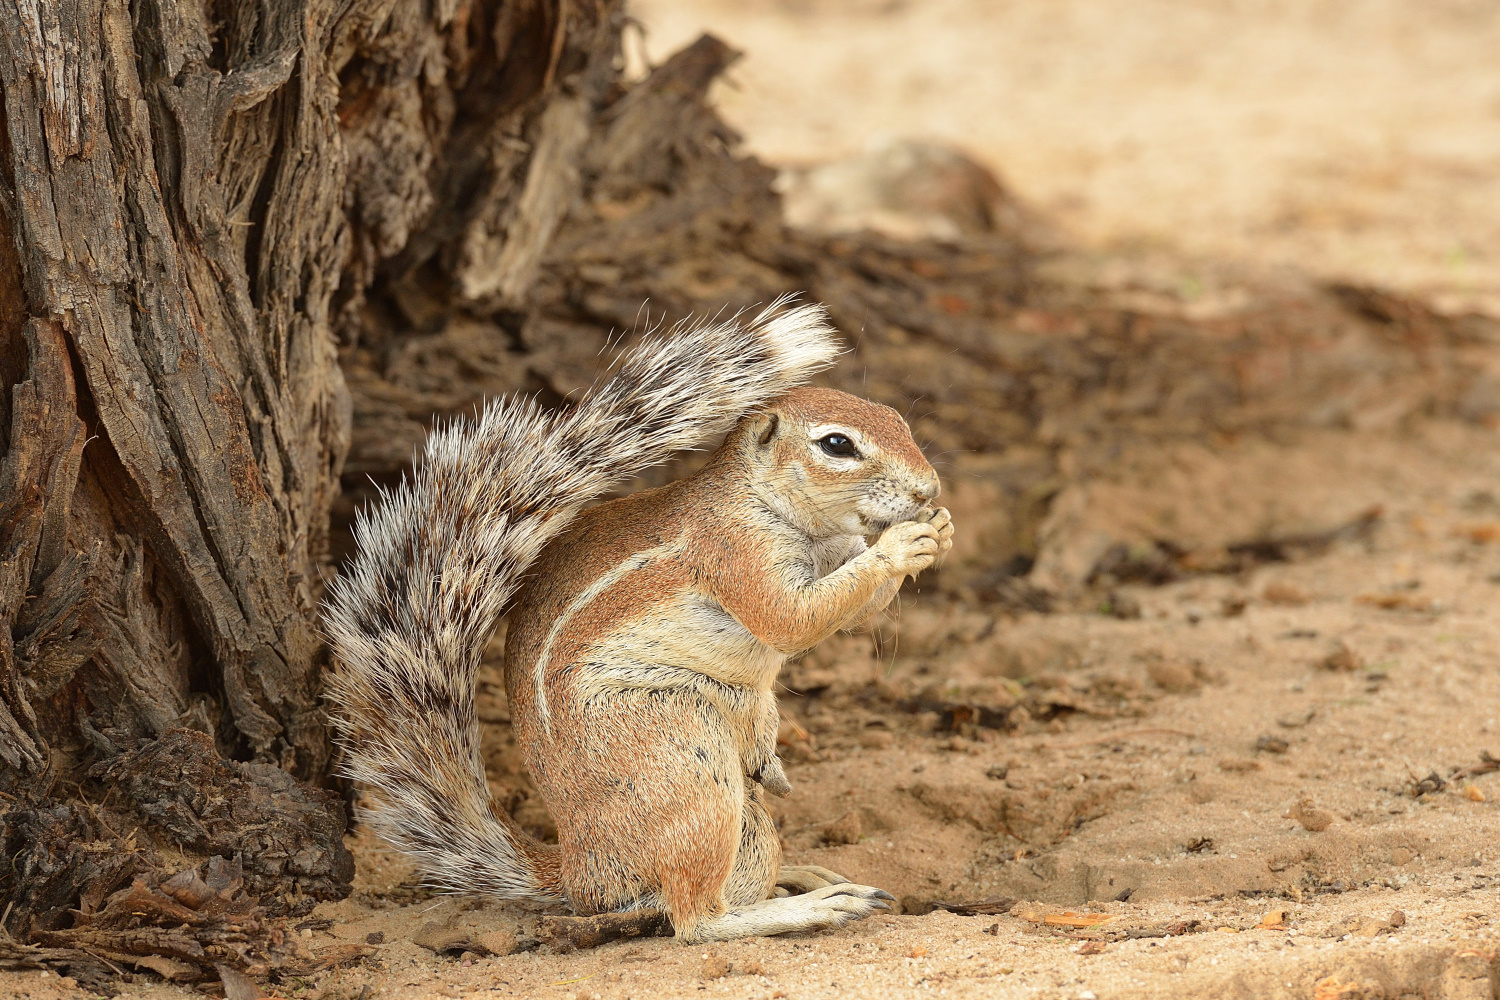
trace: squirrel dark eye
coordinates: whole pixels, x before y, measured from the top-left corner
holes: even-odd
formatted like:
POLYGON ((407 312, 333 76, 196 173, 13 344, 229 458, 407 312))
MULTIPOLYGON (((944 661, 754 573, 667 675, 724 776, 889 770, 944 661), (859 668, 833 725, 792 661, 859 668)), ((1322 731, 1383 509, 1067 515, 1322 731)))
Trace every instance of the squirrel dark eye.
POLYGON ((818 439, 817 443, 824 452, 832 456, 858 458, 860 453, 850 438, 845 435, 837 433, 833 433, 818 439))

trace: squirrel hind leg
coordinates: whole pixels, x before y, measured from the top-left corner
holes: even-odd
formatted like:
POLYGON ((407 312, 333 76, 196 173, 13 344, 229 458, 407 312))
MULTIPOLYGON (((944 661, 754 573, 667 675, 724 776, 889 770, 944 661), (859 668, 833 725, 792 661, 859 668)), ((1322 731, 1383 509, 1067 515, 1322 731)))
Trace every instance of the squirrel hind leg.
POLYGON ((751 904, 766 899, 774 891, 781 866, 782 855, 780 839, 774 821, 765 807, 761 789, 751 782, 747 782, 740 827, 740 843, 734 859, 734 866, 721 894, 724 906, 731 907, 751 904))
POLYGON ((769 899, 782 870, 779 840, 759 785, 744 776, 738 741, 715 707, 694 696, 626 693, 609 701, 563 698, 557 700, 554 735, 547 751, 556 761, 540 773, 542 789, 559 824, 563 879, 569 899, 582 913, 643 909, 665 911, 679 940, 691 943, 834 928, 886 908, 891 895, 877 888, 846 883, 827 884, 799 896, 769 899), (604 756, 589 742, 592 734, 625 730, 640 738, 627 752, 617 745, 604 756))
MULTIPOLYGON (((690 863, 692 846, 676 838, 664 838, 656 847, 658 854, 659 889, 638 903, 639 907, 665 911, 678 938, 688 942, 696 941, 696 929, 724 914, 765 901, 775 889, 781 868, 782 851, 775 823, 765 807, 762 788, 746 779, 738 816, 725 824, 724 833, 739 836, 739 846, 722 851, 721 859, 729 875, 711 874, 702 865, 690 863)), ((723 842, 726 848, 734 842, 727 838, 723 842)))
POLYGON ((836 928, 888 908, 893 896, 878 888, 854 884, 830 870, 816 866, 781 866, 780 844, 773 821, 764 807, 760 790, 752 785, 747 790, 740 844, 733 871, 721 894, 726 907, 716 914, 672 905, 670 886, 664 885, 663 900, 678 938, 688 944, 836 928), (765 898, 780 884, 794 884, 801 895, 765 898))
POLYGON ((777 849, 758 877, 740 871, 746 858, 766 854, 765 850, 745 850, 747 802, 759 801, 760 789, 746 781, 737 741, 714 706, 685 693, 622 691, 607 699, 586 697, 588 692, 562 688, 554 700, 552 735, 541 752, 544 766, 534 771, 543 796, 558 825, 562 880, 571 903, 583 914, 640 908, 666 910, 675 926, 726 908, 726 890, 745 892, 758 881, 755 899, 769 895, 779 861, 779 846, 768 815, 751 826, 777 849), (600 733, 626 733, 631 737, 600 744, 600 733))

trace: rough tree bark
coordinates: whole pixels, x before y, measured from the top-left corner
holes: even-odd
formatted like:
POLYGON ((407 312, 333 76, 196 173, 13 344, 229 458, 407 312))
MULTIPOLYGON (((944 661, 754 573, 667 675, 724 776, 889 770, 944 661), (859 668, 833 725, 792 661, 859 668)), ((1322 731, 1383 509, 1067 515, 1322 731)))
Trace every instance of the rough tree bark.
MULTIPOLYGON (((67 948, 69 933, 95 954, 176 954, 167 938, 108 941, 111 892, 157 899, 164 927, 192 909, 204 926, 304 911, 317 899, 345 895, 352 872, 339 796, 313 788, 329 774, 331 750, 318 699, 323 658, 315 617, 328 565, 328 524, 350 438, 351 402, 339 364, 340 341, 354 342, 367 288, 387 260, 404 252, 414 266, 454 242, 479 285, 516 295, 557 223, 557 184, 568 185, 584 116, 615 85, 620 3, 558 0, 225 0, 209 4, 162 0, 3 0, 0 14, 0 558, 0 838, 13 865, 0 884, 10 939, 67 948), (228 894, 222 906, 158 873, 153 843, 229 858, 186 879, 228 894)), ((264 970, 278 964, 247 944, 230 963, 264 970)), ((224 960, 199 949, 177 973, 224 960)))

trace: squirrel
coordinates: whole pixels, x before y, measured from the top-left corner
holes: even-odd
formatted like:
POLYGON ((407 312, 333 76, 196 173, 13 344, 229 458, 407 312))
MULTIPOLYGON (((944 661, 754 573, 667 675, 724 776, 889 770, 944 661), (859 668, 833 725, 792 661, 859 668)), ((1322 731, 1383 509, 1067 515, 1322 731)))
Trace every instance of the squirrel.
POLYGON ((647 338, 573 409, 550 414, 525 398, 493 401, 478 418, 435 429, 413 477, 356 523, 357 557, 331 587, 324 624, 336 661, 326 689, 345 774, 371 791, 364 818, 441 889, 567 903, 580 914, 646 909, 666 913, 679 940, 691 943, 837 927, 885 908, 892 895, 817 866, 781 866, 780 841, 762 795, 791 792, 776 751, 776 676, 785 661, 840 629, 856 628, 886 607, 902 584, 952 548, 949 512, 933 506, 940 483, 897 411, 834 390, 800 386, 839 353, 822 307, 778 301, 753 320, 679 326, 664 338, 647 338), (557 825, 558 844, 539 843, 490 801, 474 701, 482 652, 507 608, 506 685, 514 728, 528 768, 557 825), (645 468, 721 436, 725 440, 698 474, 663 487, 584 507, 645 468))

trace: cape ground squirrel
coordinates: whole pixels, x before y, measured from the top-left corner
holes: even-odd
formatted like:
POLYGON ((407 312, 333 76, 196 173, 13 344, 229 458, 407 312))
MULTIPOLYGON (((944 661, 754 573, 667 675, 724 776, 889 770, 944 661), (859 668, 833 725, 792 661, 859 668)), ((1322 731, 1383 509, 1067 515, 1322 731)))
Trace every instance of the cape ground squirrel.
POLYGON ((884 908, 891 895, 812 866, 782 868, 778 838, 761 795, 790 791, 775 754, 777 672, 787 657, 884 609, 902 582, 952 547, 948 512, 931 507, 940 483, 896 411, 833 390, 795 387, 838 352, 820 307, 777 304, 751 322, 700 325, 637 346, 614 375, 571 411, 549 415, 525 400, 496 401, 477 420, 434 431, 415 477, 357 524, 359 556, 332 588, 326 627, 339 662, 328 687, 348 773, 373 793, 366 819, 442 888, 567 902, 582 914, 648 908, 666 912, 679 938, 694 942, 834 927, 884 908), (505 670, 513 722, 529 768, 558 826, 558 845, 538 843, 491 805, 481 757, 475 695, 480 657, 502 610, 511 605, 505 670), (582 505, 676 450, 698 446, 729 430, 708 466, 690 479, 579 511, 582 505))

